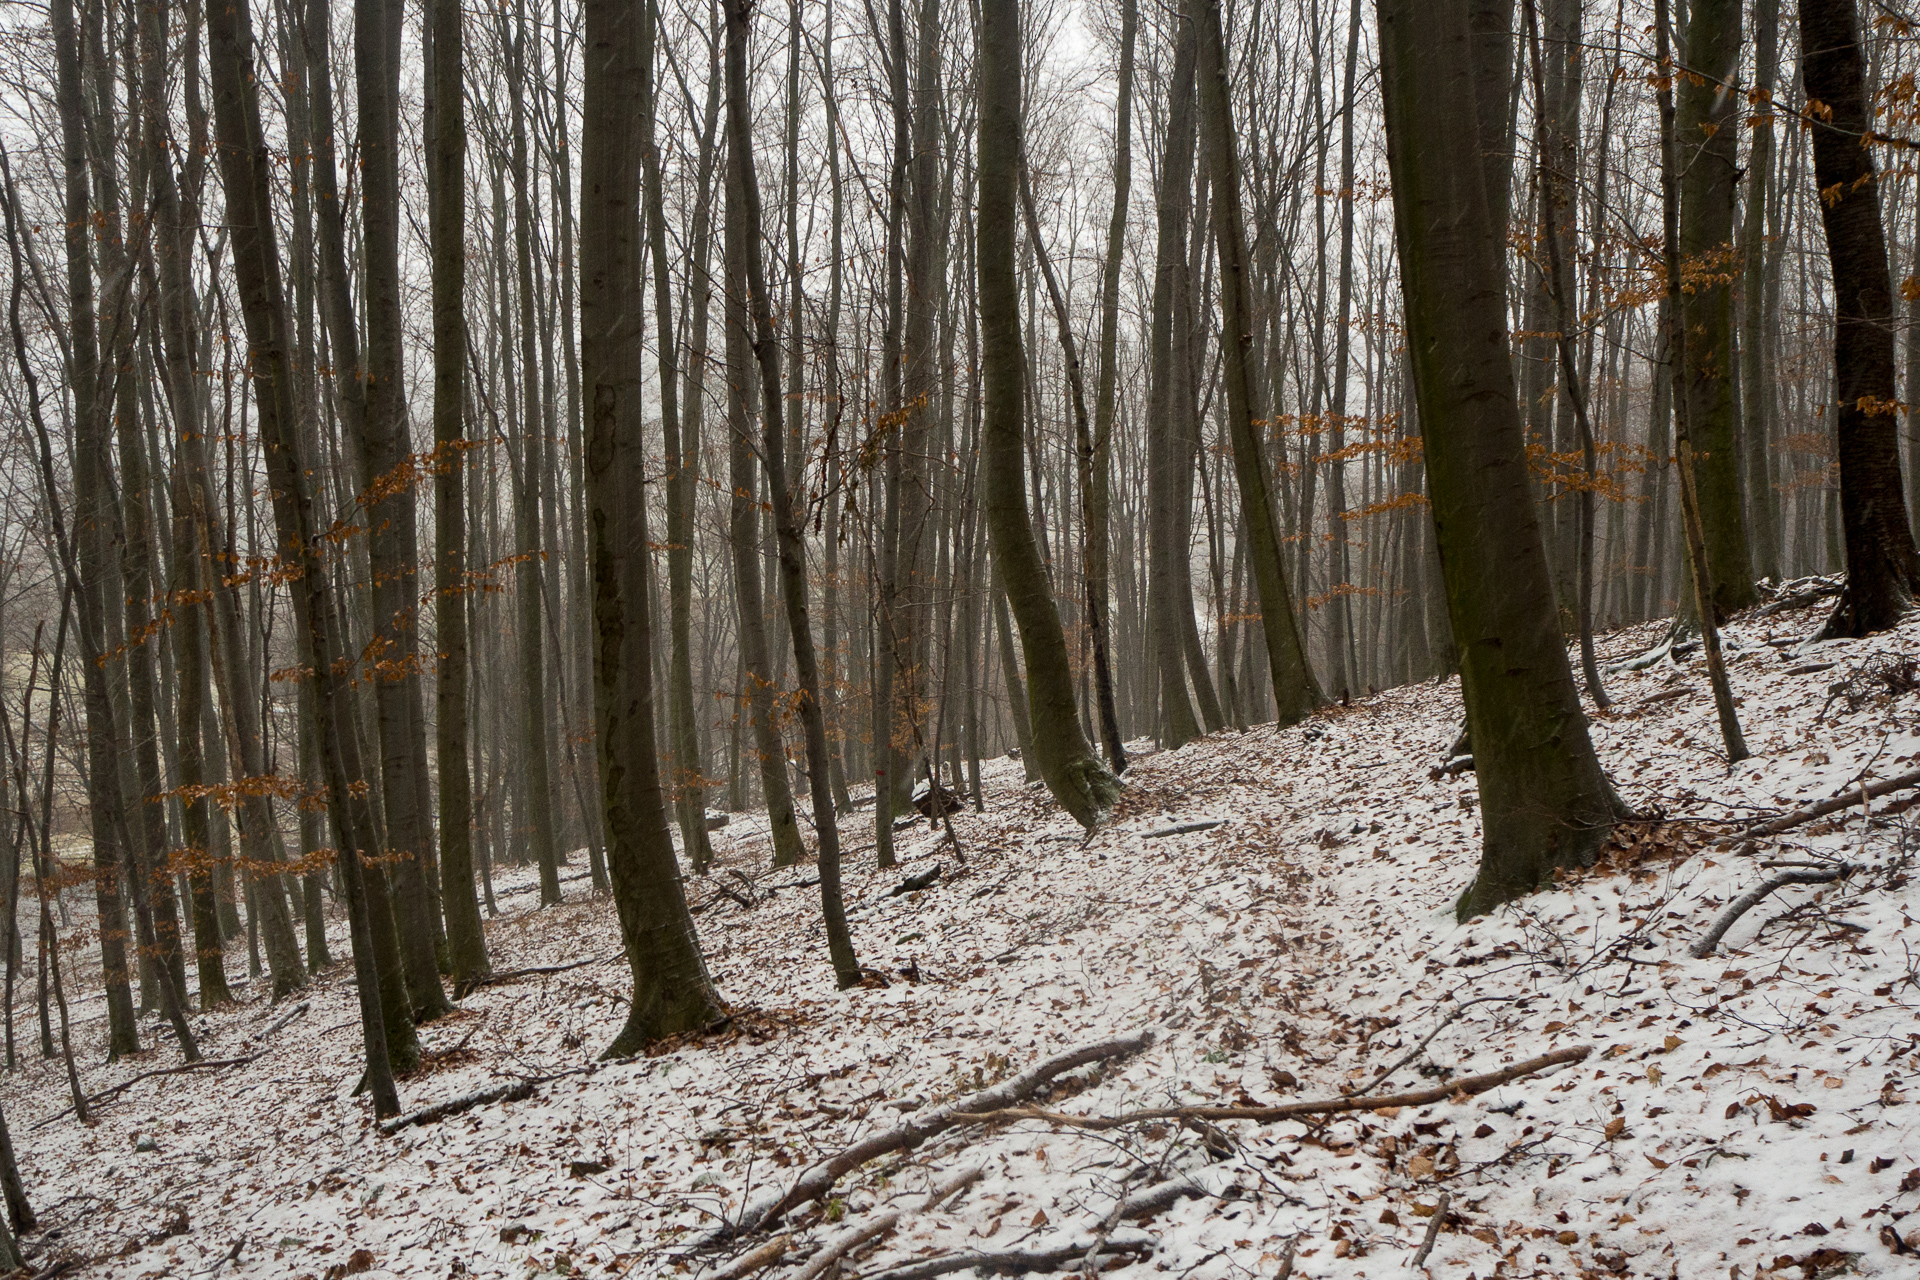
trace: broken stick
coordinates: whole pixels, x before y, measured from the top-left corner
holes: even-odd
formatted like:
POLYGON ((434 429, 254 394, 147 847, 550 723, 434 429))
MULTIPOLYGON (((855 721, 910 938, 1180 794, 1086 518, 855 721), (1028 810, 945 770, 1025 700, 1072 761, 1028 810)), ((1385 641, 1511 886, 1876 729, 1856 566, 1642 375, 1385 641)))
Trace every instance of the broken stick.
POLYGON ((869 1222, 858 1224, 825 1243, 792 1278, 792 1280, 815 1280, 832 1268, 855 1248, 892 1230, 899 1220, 898 1212, 888 1212, 869 1222))
POLYGON ((1551 1068, 1584 1060, 1592 1051, 1592 1046, 1575 1046, 1554 1051, 1491 1073, 1457 1079, 1439 1087, 1386 1096, 1349 1096, 1332 1099, 1288 1103, 1275 1106, 1195 1106, 1147 1109, 1110 1116, 1082 1116, 1025 1107, 976 1112, 959 1118, 960 1123, 974 1124, 1034 1120, 1091 1130, 1103 1130, 1162 1120, 1252 1120, 1265 1123, 1303 1116, 1377 1110, 1393 1107, 1421 1106, 1485 1092, 1506 1083, 1551 1068))

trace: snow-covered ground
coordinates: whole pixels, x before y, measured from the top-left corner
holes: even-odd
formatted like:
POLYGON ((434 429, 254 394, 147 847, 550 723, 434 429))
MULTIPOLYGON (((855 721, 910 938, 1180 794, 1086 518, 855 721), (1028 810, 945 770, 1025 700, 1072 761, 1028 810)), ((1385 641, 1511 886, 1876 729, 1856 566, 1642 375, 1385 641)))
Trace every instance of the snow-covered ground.
MULTIPOLYGON (((539 1078, 535 1095, 380 1137, 356 1083, 357 1010, 340 968, 314 984, 310 1013, 260 1041, 278 1015, 256 982, 240 1007, 198 1020, 209 1058, 261 1057, 244 1067, 149 1078, 103 1104, 91 1129, 69 1118, 63 1073, 38 1058, 24 1014, 26 1067, 0 1088, 30 1190, 50 1230, 32 1238, 41 1267, 71 1256, 92 1276, 710 1276, 767 1237, 694 1252, 689 1246, 824 1155, 1072 1046, 1151 1027, 1151 1049, 1063 1079, 1044 1105, 1085 1116, 1144 1106, 1272 1102, 1428 1088, 1574 1045, 1593 1046, 1587 1060, 1467 1098, 1310 1121, 1076 1130, 1033 1121, 963 1128, 859 1168, 785 1223, 791 1250, 763 1275, 797 1277, 818 1243, 895 1211, 898 1224, 840 1265, 862 1277, 961 1250, 1045 1250, 1110 1237, 1145 1249, 1103 1264, 1122 1276, 1276 1276, 1346 1277, 1406 1275, 1443 1195, 1450 1204, 1425 1269, 1446 1276, 1920 1276, 1920 1112, 1906 1111, 1920 1043, 1920 962, 1903 937, 1919 904, 1905 791, 1737 851, 1736 825, 1920 766, 1920 692, 1830 701, 1830 687, 1875 654, 1920 654, 1920 622, 1865 642, 1774 648, 1815 628, 1817 610, 1737 623, 1732 673, 1753 758, 1728 773, 1699 658, 1614 676, 1595 740, 1625 798, 1662 819, 1623 826, 1602 866, 1463 927, 1450 910, 1478 859, 1474 779, 1434 771, 1459 728, 1458 683, 1400 688, 1279 733, 1265 726, 1138 759, 1113 819, 1089 841, 1005 760, 989 766, 988 812, 955 820, 959 849, 924 825, 901 836, 902 866, 877 872, 867 812, 846 820, 848 910, 861 960, 886 978, 836 992, 812 890, 803 871, 767 872, 762 843, 721 833, 721 872, 754 880, 749 909, 698 880, 690 887, 714 978, 737 1015, 727 1031, 628 1063, 594 1063, 620 1024, 628 977, 622 958, 482 989, 422 1033, 431 1066, 401 1086, 409 1108, 513 1078, 539 1078), (1840 885, 1783 890, 1743 918, 1709 959, 1686 953, 1724 906, 1782 861, 1860 863, 1840 885), (1137 1222, 1111 1222, 1116 1197, 1188 1171, 1209 1191, 1137 1222), (925 1192, 974 1164, 984 1175, 931 1212, 925 1192), (928 889, 890 897, 903 878, 940 864, 928 889), (1153 834, 1211 818, 1208 830, 1153 834)), ((613 912, 582 881, 546 912, 523 892, 487 928, 497 970, 609 956, 618 947, 613 912)), ((104 1067, 97 999, 77 1002, 83 1077, 91 1091, 177 1060, 151 1021, 141 1059, 104 1067)), ((1646 650, 1657 629, 1605 637, 1612 658, 1646 650)))

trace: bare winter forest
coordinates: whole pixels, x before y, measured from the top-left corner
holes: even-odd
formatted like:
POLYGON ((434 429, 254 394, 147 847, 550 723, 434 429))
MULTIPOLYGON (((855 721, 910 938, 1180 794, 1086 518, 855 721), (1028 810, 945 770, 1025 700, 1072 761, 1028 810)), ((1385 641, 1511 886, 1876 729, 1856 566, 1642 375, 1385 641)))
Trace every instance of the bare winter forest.
POLYGON ((1191 1278, 1920 1276, 1920 1124, 1903 1112, 1920 1066, 1920 966, 1910 940, 1920 756, 1920 13, 1884 0, 731 0, 0 0, 0 1194, 0 1277, 666 1276, 897 1280, 1046 1271, 1191 1278))

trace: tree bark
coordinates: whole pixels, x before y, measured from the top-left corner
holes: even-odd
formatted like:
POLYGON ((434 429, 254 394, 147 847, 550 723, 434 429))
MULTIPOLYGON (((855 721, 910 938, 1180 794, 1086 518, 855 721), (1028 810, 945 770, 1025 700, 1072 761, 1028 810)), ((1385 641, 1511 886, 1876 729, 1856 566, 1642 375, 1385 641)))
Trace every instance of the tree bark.
POLYGON ((1240 201, 1241 179, 1218 0, 1189 0, 1188 15, 1198 32, 1199 56, 1198 76, 1213 183, 1214 228, 1219 258, 1222 323, 1222 373, 1236 478, 1247 523, 1249 546, 1279 724, 1290 725, 1307 717, 1325 700, 1309 663, 1294 607, 1269 490, 1267 468, 1253 405, 1249 352, 1254 338, 1245 232, 1240 201))
POLYGON ((643 87, 640 0, 586 0, 581 165, 580 289, 582 398, 586 410, 587 508, 593 592, 596 739, 613 895, 634 984, 627 1022, 605 1056, 625 1056, 664 1036, 709 1026, 723 1011, 704 964, 675 858, 655 757, 651 626, 647 585, 649 557, 644 493, 646 437, 642 388, 642 253, 638 212, 643 145, 636 127, 643 87))
POLYGON ((1479 787, 1484 842, 1479 872, 1457 907, 1463 920, 1530 891, 1561 867, 1590 861, 1616 816, 1617 802, 1595 756, 1560 632, 1538 513, 1532 494, 1509 354, 1500 252, 1479 153, 1476 48, 1465 0, 1379 0, 1378 15, 1388 147, 1409 345, 1433 507, 1479 787))
POLYGON ((1868 142, 1872 125, 1854 9, 1850 0, 1800 0, 1802 70, 1813 137, 1814 175, 1836 295, 1835 365, 1836 443, 1840 469, 1841 520, 1846 552, 1847 586, 1821 634, 1829 638, 1858 637, 1893 627, 1905 613, 1920 582, 1920 561, 1904 503, 1896 434, 1897 408, 1890 273, 1874 158, 1868 142))
MULTIPOLYGON (((299 571, 292 590, 303 655, 323 718, 317 744, 347 893, 367 1068, 365 1082, 380 1117, 398 1112, 369 905, 360 860, 380 851, 364 834, 376 828, 367 798, 351 691, 339 674, 345 669, 336 607, 314 524, 309 465, 297 433, 293 374, 287 348, 289 326, 271 202, 272 162, 261 120, 250 14, 245 7, 212 5, 207 12, 215 130, 224 185, 235 279, 245 322, 255 389, 255 406, 266 454, 282 556, 299 571)), ((417 1045, 402 1043, 405 1062, 417 1057, 417 1045)))
POLYGON ((1023 478, 1022 382, 1025 375, 1014 252, 1017 242, 1016 194, 1022 153, 1020 96, 1023 63, 1018 0, 983 0, 980 7, 977 235, 976 255, 985 391, 983 458, 985 509, 995 557, 1020 634, 1026 665, 1036 762, 1055 800, 1089 830, 1119 795, 1120 781, 1105 769, 1082 735, 1075 703, 1069 655, 1046 570, 1032 535, 1023 478))
POLYGON ((1685 72, 1677 79, 1678 141, 1677 167, 1681 175, 1679 250, 1690 285, 1680 295, 1681 322, 1687 330, 1683 384, 1688 430, 1693 442, 1699 507, 1713 583, 1712 603, 1720 619, 1757 601, 1740 490, 1732 284, 1738 272, 1733 233, 1738 184, 1739 94, 1731 87, 1738 71, 1742 31, 1741 0, 1692 0, 1684 43, 1685 72))

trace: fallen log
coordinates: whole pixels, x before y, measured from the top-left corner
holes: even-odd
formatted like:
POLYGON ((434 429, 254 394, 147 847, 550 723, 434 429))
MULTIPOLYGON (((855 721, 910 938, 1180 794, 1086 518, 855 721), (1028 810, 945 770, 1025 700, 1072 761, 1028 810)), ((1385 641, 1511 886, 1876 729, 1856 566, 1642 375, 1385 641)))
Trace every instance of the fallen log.
POLYGON ((536 1085, 531 1081, 519 1081, 491 1086, 462 1095, 379 1122, 378 1129, 384 1135, 390 1135, 409 1126, 432 1123, 492 1102, 522 1100, 532 1096, 536 1085))
POLYGON ((1689 956, 1701 960, 1711 954, 1732 925, 1762 900, 1779 889, 1798 884, 1825 884, 1834 882, 1858 869, 1853 864, 1842 863, 1825 870, 1800 869, 1784 871, 1746 892, 1729 905, 1705 935, 1688 948, 1689 956))
POLYGON ((505 984, 526 977, 550 975, 567 972, 599 964, 609 963, 624 956, 624 951, 617 951, 605 956, 561 964, 525 967, 494 974, 482 975, 460 985, 455 992, 456 999, 480 988, 505 984))
POLYGON ((1433 1088, 1383 1096, 1354 1095, 1317 1101, 1307 1100, 1270 1106, 1195 1106, 1145 1109, 1111 1116, 1082 1116, 1030 1108, 1010 1108, 976 1112, 960 1117, 957 1123, 974 1124, 1035 1120, 1089 1130, 1107 1130, 1134 1124, 1170 1120, 1251 1120, 1263 1123, 1310 1115, 1324 1115, 1426 1105, 1481 1093, 1547 1069, 1584 1060, 1592 1051, 1592 1046, 1575 1046, 1554 1051, 1491 1073, 1457 1079, 1433 1088))
POLYGON ((931 1189, 917 1211, 924 1213, 932 1211, 984 1176, 984 1166, 975 1165, 966 1168, 931 1189))
POLYGON ((1123 1198, 1117 1206, 1114 1216, 1118 1219, 1140 1218, 1166 1210, 1183 1198, 1211 1198, 1219 1196, 1234 1181, 1234 1169, 1214 1165, 1148 1186, 1123 1198))
MULTIPOLYGON (((1048 1249, 1013 1249, 998 1251, 968 1251, 924 1259, 866 1275, 862 1280, 924 1280, 974 1269, 989 1273, 1017 1273, 1033 1270, 1050 1270, 1083 1258, 1089 1251, 1089 1245, 1084 1242, 1048 1249)), ((1094 1247, 1098 1256, 1137 1255, 1150 1253, 1158 1243, 1151 1239, 1129 1238, 1107 1241, 1094 1247)))
POLYGON ((311 1000, 302 1000, 294 1005, 262 1032, 256 1039, 265 1039, 272 1036, 296 1019, 311 1010, 311 1000))
POLYGON ((906 1119, 897 1127, 868 1137, 807 1168, 787 1190, 745 1208, 736 1221, 717 1230, 700 1244, 714 1243, 770 1225, 790 1209, 823 1197, 839 1178, 868 1161, 899 1150, 912 1150, 938 1135, 1031 1096, 1059 1076, 1077 1068, 1138 1052, 1154 1042, 1154 1032, 1143 1030, 1059 1053, 996 1085, 906 1119))
MULTIPOLYGON (((265 1054, 264 1050, 243 1057, 221 1060, 203 1060, 172 1067, 145 1072, 87 1097, 86 1102, 89 1108, 118 1095, 144 1080, 206 1069, 218 1069, 249 1064, 265 1054)), ((36 1129, 44 1127, 71 1113, 74 1109, 70 1106, 37 1122, 31 1128, 36 1129)))

